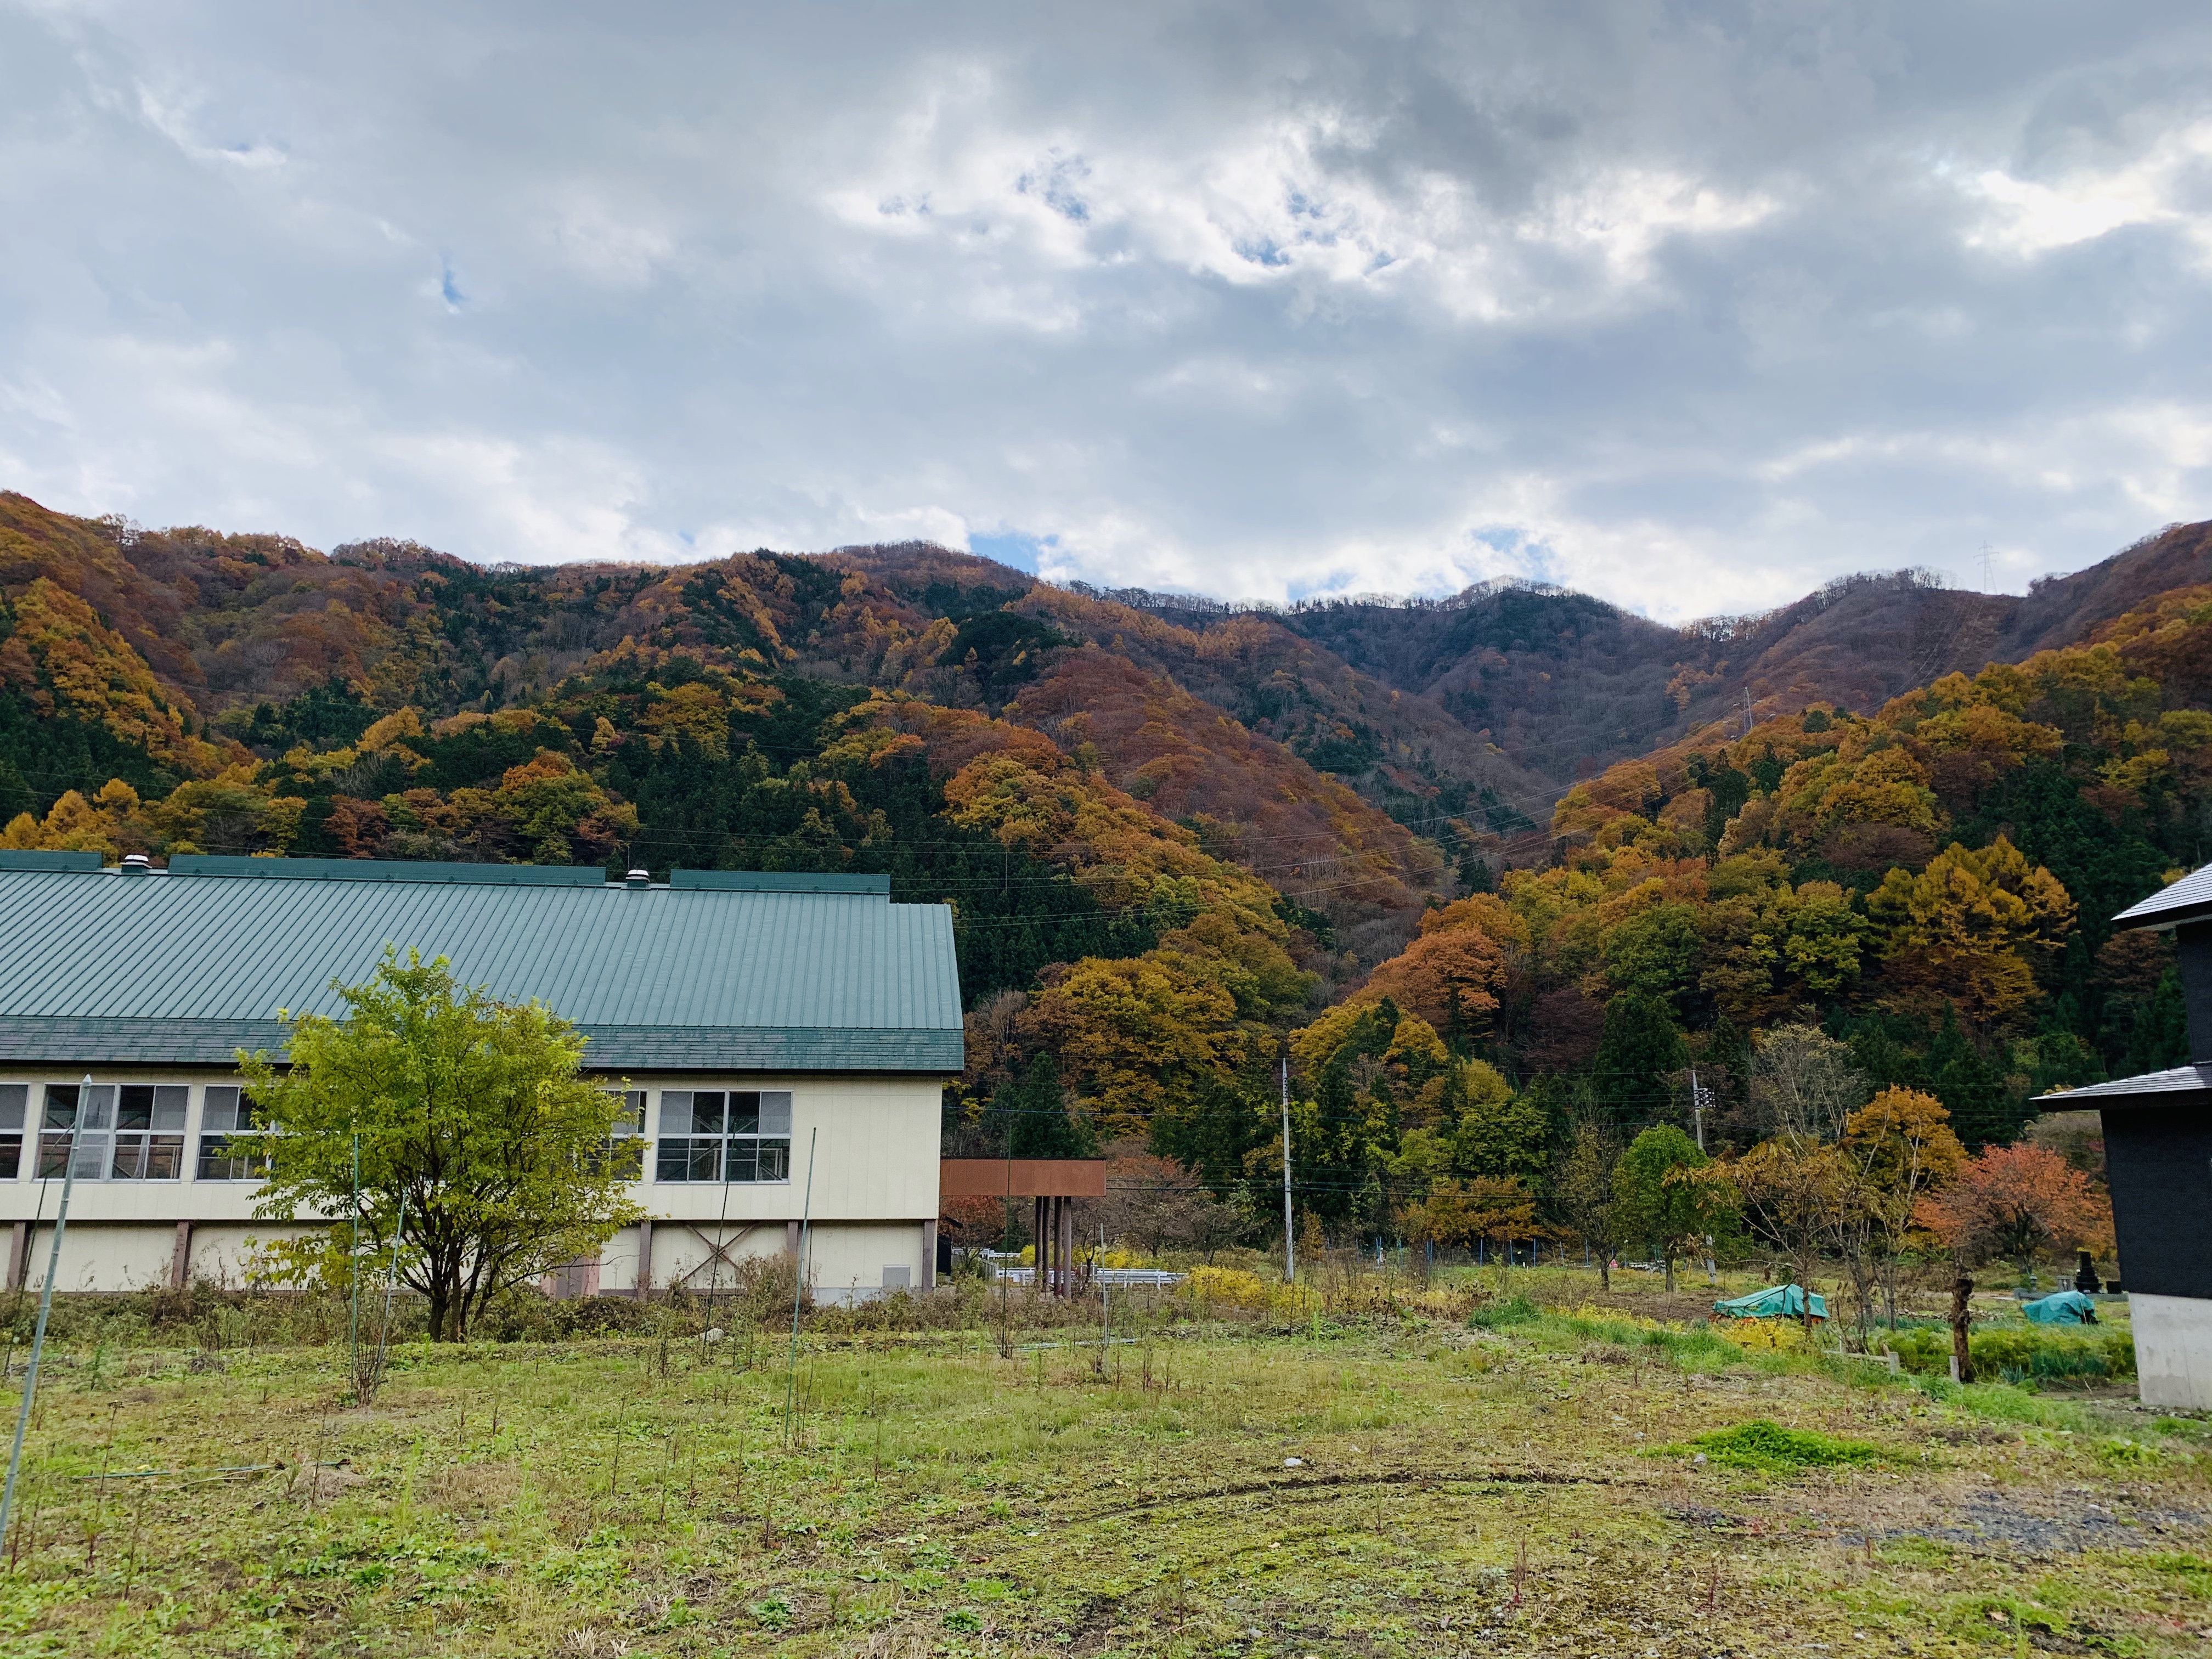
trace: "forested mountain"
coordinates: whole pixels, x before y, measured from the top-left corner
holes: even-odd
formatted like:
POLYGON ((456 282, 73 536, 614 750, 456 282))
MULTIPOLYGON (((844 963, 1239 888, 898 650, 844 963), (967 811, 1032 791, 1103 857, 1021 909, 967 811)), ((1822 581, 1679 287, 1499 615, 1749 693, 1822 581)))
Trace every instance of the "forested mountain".
POLYGON ((1329 1170, 1316 1209, 1379 1217, 1440 1171, 1545 1185, 1569 1125, 1681 1118, 1697 1067, 1723 1141, 1765 1132, 1759 1058, 1778 1030, 1844 1046, 1852 1077, 1932 1091, 1972 1140, 2008 1137, 2034 1091, 2173 1059, 2180 1006, 2162 941, 2109 933, 2104 918, 2203 856, 2212 702, 2212 526, 2181 526, 2021 599, 1962 593, 1912 574, 1852 578, 1768 617, 1668 629, 1574 593, 1505 586, 1437 604, 1336 603, 1273 611, 1048 585, 1005 566, 926 544, 732 556, 688 567, 483 568, 404 542, 313 550, 287 538, 73 519, 0 495, 0 787, 9 846, 189 851, 889 872, 898 897, 954 903, 974 1060, 955 1127, 986 1138, 1030 1120, 1146 1133, 1227 1192, 1267 1176, 1275 1056, 1295 1033, 1304 1152, 1329 1170))

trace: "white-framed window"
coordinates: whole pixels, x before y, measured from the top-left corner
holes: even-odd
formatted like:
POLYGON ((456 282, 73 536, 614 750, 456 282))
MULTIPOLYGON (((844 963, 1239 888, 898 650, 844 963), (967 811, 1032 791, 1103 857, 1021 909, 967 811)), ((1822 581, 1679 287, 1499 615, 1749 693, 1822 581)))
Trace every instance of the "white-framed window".
POLYGON ((23 1084, 0 1085, 0 1179, 14 1180, 21 1173, 22 1152, 28 1108, 30 1085, 23 1084))
POLYGON ((40 1178, 63 1178, 70 1173, 70 1149, 73 1133, 76 1138, 75 1176, 80 1180, 101 1180, 107 1171, 115 1128, 117 1085, 46 1084, 44 1088, 36 1174, 40 1178), (81 1110, 84 1121, 77 1123, 81 1110))
POLYGON ((611 1127, 604 1157, 608 1162, 625 1165, 632 1176, 641 1176, 646 1141, 647 1091, 641 1089, 607 1092, 620 1102, 620 1110, 611 1127))
POLYGON ((265 1174, 268 1162, 264 1146, 268 1128, 257 1102, 238 1085, 210 1085, 204 1088, 195 1179, 204 1181, 258 1180, 265 1174))
POLYGON ((790 1091, 662 1091, 655 1179, 663 1182, 778 1182, 789 1181, 793 1097, 790 1091))
POLYGON ((181 1178, 189 1089, 183 1085, 120 1085, 118 1092, 112 1151, 106 1177, 112 1180, 177 1180, 181 1178))

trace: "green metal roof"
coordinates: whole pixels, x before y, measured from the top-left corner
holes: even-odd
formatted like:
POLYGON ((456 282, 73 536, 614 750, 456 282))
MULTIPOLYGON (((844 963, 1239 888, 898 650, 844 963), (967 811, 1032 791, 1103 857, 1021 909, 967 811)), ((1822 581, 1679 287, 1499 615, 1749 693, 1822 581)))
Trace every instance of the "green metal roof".
MULTIPOLYGON (((505 880, 333 878, 56 872, 0 870, 0 927, 11 946, 0 963, 0 1058, 60 1063, 225 1063, 237 1047, 279 1047, 278 1009, 341 1014, 331 980, 356 984, 370 974, 386 944, 449 957, 459 977, 505 1000, 540 999, 591 1036, 590 1063, 610 1070, 712 1069, 957 1073, 962 1064, 961 1008, 949 908, 890 903, 884 896, 609 885, 518 884, 505 880)), ((454 866, 486 872, 537 866, 454 866)))

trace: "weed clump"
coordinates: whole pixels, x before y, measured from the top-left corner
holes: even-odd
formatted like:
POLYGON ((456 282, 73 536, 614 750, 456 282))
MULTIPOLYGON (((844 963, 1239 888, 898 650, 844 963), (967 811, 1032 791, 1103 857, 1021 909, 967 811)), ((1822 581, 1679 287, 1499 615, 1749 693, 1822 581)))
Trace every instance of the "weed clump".
POLYGON ((1542 1310, 1524 1296, 1516 1296, 1475 1310, 1468 1316, 1468 1328, 1491 1330, 1531 1322, 1542 1317, 1542 1310))
POLYGON ((1768 1419, 1755 1419, 1698 1437, 1690 1446, 1704 1452, 1711 1462, 1720 1466, 1775 1473, 1789 1473, 1812 1467, 1863 1464, 1881 1456, 1878 1447, 1807 1431, 1791 1430, 1768 1419))

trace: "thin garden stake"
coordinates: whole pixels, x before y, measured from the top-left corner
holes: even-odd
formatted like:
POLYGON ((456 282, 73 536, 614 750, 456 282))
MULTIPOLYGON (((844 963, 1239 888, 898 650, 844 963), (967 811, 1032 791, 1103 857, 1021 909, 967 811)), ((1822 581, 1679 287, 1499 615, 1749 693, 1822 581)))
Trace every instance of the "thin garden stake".
POLYGON ((819 1127, 810 1129, 809 1158, 803 1200, 799 1248, 795 1267, 793 1305, 789 1363, 787 1368, 785 1438, 787 1444, 792 1436, 795 1396, 795 1370, 802 1299, 810 1237, 811 1178, 815 1159, 815 1147, 819 1127))
POLYGON ((72 1117, 63 1191, 50 1253, 49 1268, 42 1289, 40 1304, 4 1486, 0 1488, 0 1538, 4 1538, 18 1479, 25 1438, 31 1414, 72 1188, 79 1138, 90 1104, 92 1079, 88 1073, 81 1086, 79 1100, 72 1117))
POLYGON ((376 1369, 380 1387, 381 1371, 384 1366, 391 1328, 392 1299, 398 1277, 401 1235, 404 1229, 406 1194, 404 1186, 401 1190, 394 1234, 392 1266, 388 1277, 382 1319, 378 1337, 376 1369))

